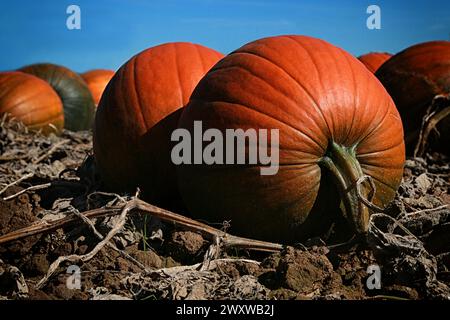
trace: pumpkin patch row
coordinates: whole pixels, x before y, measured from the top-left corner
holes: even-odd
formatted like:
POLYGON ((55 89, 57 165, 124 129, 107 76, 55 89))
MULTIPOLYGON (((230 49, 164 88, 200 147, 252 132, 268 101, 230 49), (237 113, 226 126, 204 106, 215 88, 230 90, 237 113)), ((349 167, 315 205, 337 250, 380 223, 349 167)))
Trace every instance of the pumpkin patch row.
POLYGON ((0 98, 0 114, 6 113, 27 125, 31 130, 40 130, 46 133, 58 133, 64 128, 73 131, 88 130, 92 128, 96 102, 103 90, 113 73, 112 71, 102 70, 94 70, 80 76, 66 67, 46 63, 27 66, 13 72, 0 72, 0 98), (86 81, 81 78, 86 76, 86 81))
MULTIPOLYGON (((210 49, 190 44, 174 43, 151 48, 132 58, 114 76, 104 93, 97 111, 94 129, 94 153, 97 165, 106 187, 132 192, 135 187, 142 187, 146 200, 171 209, 180 207, 193 217, 216 223, 229 220, 235 233, 260 239, 290 242, 325 233, 340 215, 344 215, 355 232, 366 233, 370 211, 359 200, 354 184, 366 174, 374 180, 376 191, 372 201, 379 206, 386 206, 393 198, 401 179, 405 160, 402 123, 391 97, 371 72, 348 53, 322 40, 301 36, 283 36, 262 39, 248 44, 224 57, 210 49), (176 128, 184 128, 193 134, 195 122, 201 122, 205 130, 214 129, 224 133, 230 129, 279 129, 279 173, 269 176, 261 176, 260 165, 182 164, 176 167, 169 155, 173 145, 171 134, 176 128)), ((363 183, 362 192, 367 198, 373 191, 368 183, 363 183)), ((234 154, 240 152, 249 153, 248 143, 245 150, 233 150, 234 154)))
MULTIPOLYGON (((344 220, 351 233, 366 234, 371 212, 365 203, 384 208, 392 201, 402 178, 405 155, 422 155, 428 148, 448 153, 450 101, 450 42, 442 41, 419 44, 392 56, 386 53, 371 53, 357 58, 325 41, 310 37, 293 35, 264 38, 247 44, 225 56, 214 50, 191 43, 169 43, 150 48, 134 56, 115 73, 98 71, 83 75, 87 85, 78 75, 53 66, 43 65, 22 69, 38 77, 31 77, 49 92, 38 101, 53 110, 54 116, 36 119, 39 123, 52 122, 63 109, 67 129, 80 130, 91 127, 93 110, 97 104, 93 129, 93 145, 95 162, 105 190, 133 193, 140 187, 144 200, 213 223, 231 222, 231 232, 243 236, 286 243, 290 243, 325 234, 339 221, 344 220), (213 129, 225 137, 227 130, 275 130, 279 131, 277 173, 272 175, 260 175, 261 169, 267 164, 203 163, 174 163, 170 153, 175 144, 174 132, 181 129, 193 136, 200 122, 203 130, 213 129), (58 95, 51 94, 53 88, 58 95)), ((22 101, 1 98, 14 90, 3 90, 0 76, 0 113, 11 110, 22 101), (9 107, 1 108, 9 100, 9 107)), ((237 145, 231 150, 232 157, 239 153, 249 156, 253 147, 249 139, 240 150, 237 145)), ((262 146, 259 138, 256 147, 267 149, 273 140, 262 146)), ((202 141, 205 147, 215 142, 211 138, 202 141)), ((219 150, 225 159, 230 149, 219 150)), ((30 92, 28 100, 35 98, 30 92)))

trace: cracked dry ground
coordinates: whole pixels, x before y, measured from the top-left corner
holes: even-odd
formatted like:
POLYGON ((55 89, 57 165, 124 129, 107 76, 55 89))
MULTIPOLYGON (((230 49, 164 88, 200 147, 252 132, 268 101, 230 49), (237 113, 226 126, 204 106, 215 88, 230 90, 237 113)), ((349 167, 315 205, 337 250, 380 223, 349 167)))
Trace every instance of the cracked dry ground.
MULTIPOLYGON (((374 215, 366 244, 355 242, 334 246, 319 239, 312 239, 306 243, 286 248, 278 253, 249 252, 244 250, 225 249, 205 267, 204 256, 212 244, 197 233, 182 230, 154 218, 134 214, 128 217, 126 225, 112 240, 119 252, 105 245, 90 261, 79 263, 81 273, 81 289, 69 289, 67 267, 72 263, 63 263, 43 287, 36 290, 36 285, 46 274, 50 266, 58 257, 73 254, 82 255, 91 251, 100 241, 84 222, 67 224, 56 231, 35 235, 0 245, 0 299, 7 299, 424 299, 450 299, 450 170, 449 159, 439 154, 431 154, 423 158, 408 159, 405 166, 404 178, 396 198, 385 215, 374 215), (368 289, 366 283, 369 275, 366 268, 371 265, 381 266, 381 289, 368 289)), ((76 133, 66 132, 60 137, 28 133, 19 123, 9 122, 0 126, 0 236, 43 220, 52 221, 71 214, 118 203, 130 197, 96 192, 96 176, 91 157, 87 157, 91 150, 91 134, 87 132, 76 133), (17 194, 32 186, 39 186, 32 190, 17 194)), ((95 219, 95 227, 103 236, 117 223, 118 216, 95 219)))

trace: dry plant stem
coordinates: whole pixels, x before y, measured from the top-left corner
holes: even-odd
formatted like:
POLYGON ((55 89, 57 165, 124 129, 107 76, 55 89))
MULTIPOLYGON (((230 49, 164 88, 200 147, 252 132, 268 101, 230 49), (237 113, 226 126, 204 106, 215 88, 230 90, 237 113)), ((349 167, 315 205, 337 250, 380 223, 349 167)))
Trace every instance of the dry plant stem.
POLYGON ((379 213, 384 213, 386 210, 376 205, 372 202, 371 203, 371 199, 367 199, 365 198, 361 189, 362 185, 366 179, 369 182, 372 192, 371 191, 372 197, 376 192, 376 187, 372 177, 367 175, 363 175, 357 180, 356 185, 357 194, 359 201, 360 201, 370 209, 374 212, 379 213))
POLYGON ((15 198, 29 191, 34 191, 44 189, 49 187, 52 186, 73 187, 75 185, 85 188, 85 187, 81 182, 77 181, 53 181, 55 182, 51 182, 43 184, 31 186, 18 192, 17 193, 7 197, 3 198, 4 202, 15 198))
POLYGON ((402 214, 398 217, 398 220, 404 219, 404 218, 413 216, 414 215, 425 213, 428 213, 441 210, 443 209, 450 208, 450 205, 446 204, 448 205, 443 205, 435 208, 420 210, 402 214))
POLYGON ((21 155, 14 155, 0 156, 0 161, 7 161, 20 160, 29 158, 28 154, 25 154, 21 155))
POLYGON ((175 275, 181 272, 192 271, 210 271, 216 268, 223 263, 232 263, 241 262, 253 264, 259 266, 260 262, 254 260, 246 259, 221 258, 223 259, 217 259, 210 262, 208 268, 202 269, 204 263, 198 263, 193 265, 183 266, 177 266, 173 267, 154 270, 148 271, 151 273, 157 273, 170 276, 175 275))
MULTIPOLYGON (((0 245, 27 237, 47 232, 51 232, 67 225, 75 222, 79 220, 78 216, 72 215, 67 217, 56 220, 49 222, 42 220, 29 226, 9 233, 4 235, 0 236, 0 245)), ((117 207, 115 208, 101 208, 88 211, 83 214, 86 218, 96 218, 100 217, 113 216, 118 214, 122 210, 117 207)))
POLYGON ((40 162, 48 157, 52 154, 60 147, 64 144, 70 141, 68 140, 62 140, 53 145, 49 150, 42 155, 36 159, 31 162, 34 164, 36 164, 40 162))
MULTIPOLYGON (((74 210, 73 213, 81 219, 91 230, 99 239, 99 240, 103 240, 104 238, 102 234, 96 230, 96 229, 92 221, 84 215, 79 212, 78 210, 74 210)), ((117 252, 123 257, 131 261, 137 265, 140 268, 146 271, 147 271, 146 267, 140 262, 134 258, 124 251, 117 248, 112 242, 108 242, 107 245, 112 249, 117 252)))
POLYGON ((23 176, 19 179, 7 185, 1 190, 0 191, 0 195, 4 193, 5 191, 11 187, 20 183, 21 182, 34 176, 34 173, 29 173, 23 176))
POLYGON ((439 122, 450 115, 450 96, 439 95, 434 98, 432 103, 428 109, 422 123, 422 127, 420 131, 418 141, 415 147, 414 152, 414 157, 422 157, 426 151, 426 147, 430 133, 434 130, 439 122), (435 106, 443 99, 447 101, 447 105, 441 110, 434 110, 438 107, 435 106))
MULTIPOLYGON (((283 245, 274 243, 244 238, 231 235, 202 223, 172 212, 157 207, 138 199, 135 199, 128 202, 124 205, 129 210, 137 210, 144 214, 148 214, 152 216, 157 217, 164 221, 172 223, 186 230, 200 233, 210 241, 215 242, 215 238, 220 238, 221 242, 224 247, 232 247, 257 251, 272 252, 278 252, 283 249, 283 245)), ((2 244, 29 236, 52 231, 78 220, 79 218, 75 216, 70 216, 47 223, 40 223, 23 228, 0 237, 0 244, 2 244)), ((88 218, 94 218, 115 215, 121 211, 124 206, 114 206, 115 207, 96 209, 82 213, 88 218)))
POLYGON ((7 197, 3 198, 4 201, 7 201, 15 198, 29 191, 33 191, 47 188, 51 186, 51 183, 44 183, 46 184, 35 185, 22 190, 17 193, 7 197))
POLYGON ((90 209, 92 200, 92 197, 96 195, 108 196, 116 198, 118 200, 123 203, 126 203, 126 201, 124 198, 117 194, 113 193, 103 192, 99 191, 95 191, 87 196, 87 208, 90 209))
POLYGON ((119 200, 123 203, 127 203, 126 202, 125 198, 115 193, 104 192, 100 191, 96 191, 88 195, 88 200, 91 200, 92 197, 96 195, 108 196, 117 198, 119 200))
POLYGON ((106 237, 102 240, 94 247, 92 251, 84 255, 72 255, 64 256, 60 257, 50 265, 49 269, 45 277, 40 280, 36 286, 36 289, 41 289, 47 282, 50 278, 56 271, 60 265, 62 263, 67 261, 75 263, 78 262, 84 262, 88 261, 94 257, 123 227, 125 225, 126 219, 128 213, 135 208, 135 200, 133 199, 124 206, 122 210, 117 223, 109 232, 106 237))
POLYGON ((355 234, 350 238, 350 239, 342 243, 327 246, 328 249, 330 250, 334 250, 342 248, 347 246, 352 245, 355 243, 356 243, 357 238, 355 234))
POLYGON ((245 238, 234 236, 202 223, 164 209, 154 206, 138 199, 135 203, 138 210, 145 214, 149 214, 159 218, 164 221, 171 222, 187 230, 200 233, 206 238, 211 241, 214 242, 217 237, 220 238, 224 247, 232 247, 257 251, 278 252, 283 249, 283 245, 279 244, 245 238))
POLYGON ((408 235, 420 242, 420 240, 400 222, 394 218, 390 216, 383 213, 376 213, 371 216, 370 225, 371 228, 376 228, 376 230, 380 231, 376 226, 374 222, 372 221, 377 217, 382 217, 386 218, 390 220, 394 223, 394 226, 398 227, 408 235))
POLYGON ((211 261, 217 260, 219 256, 220 252, 221 244, 221 238, 217 237, 215 237, 214 241, 209 247, 207 251, 204 256, 204 259, 201 265, 200 270, 200 271, 204 271, 209 269, 210 267, 211 261))
POLYGON ((377 296, 368 297, 367 300, 388 300, 403 301, 407 301, 411 299, 401 297, 386 295, 375 295, 377 296))

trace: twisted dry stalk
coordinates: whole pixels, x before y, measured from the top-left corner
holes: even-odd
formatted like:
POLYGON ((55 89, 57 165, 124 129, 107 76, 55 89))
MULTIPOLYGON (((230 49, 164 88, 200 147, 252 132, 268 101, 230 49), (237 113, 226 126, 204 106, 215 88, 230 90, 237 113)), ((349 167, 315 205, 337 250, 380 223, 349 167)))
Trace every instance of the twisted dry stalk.
POLYGON ((434 97, 432 103, 428 108, 424 117, 422 121, 422 126, 420 131, 418 140, 414 150, 414 157, 421 157, 424 155, 428 141, 430 135, 433 130, 437 131, 436 127, 442 120, 450 116, 450 94, 448 95, 438 95, 434 97))
POLYGON ((357 196, 359 200, 360 201, 366 206, 374 212, 379 213, 383 213, 387 210, 385 209, 380 207, 373 203, 372 200, 376 193, 376 186, 372 177, 367 175, 362 175, 356 182, 356 186, 357 196), (369 195, 370 200, 363 196, 362 188, 362 184, 366 181, 368 181, 371 189, 371 191, 369 195))
POLYGON ((127 215, 134 207, 134 203, 135 199, 133 199, 124 206, 122 210, 117 223, 101 241, 95 246, 93 250, 88 253, 84 255, 76 255, 62 256, 52 263, 49 268, 45 277, 40 280, 36 285, 36 289, 41 289, 47 282, 50 278, 56 271, 60 265, 62 263, 66 261, 73 262, 84 262, 88 261, 94 257, 104 246, 108 244, 111 239, 122 229, 125 224, 127 215))
MULTIPOLYGON (((54 231, 72 223, 76 222, 80 219, 75 215, 71 215, 66 217, 49 222, 44 220, 40 220, 40 221, 31 225, 0 236, 0 245, 8 243, 12 241, 19 240, 31 236, 54 231)), ((101 208, 88 211, 83 213, 84 216, 90 219, 101 217, 113 216, 118 214, 122 211, 118 206, 113 208, 101 208)))
MULTIPOLYGON (((258 251, 271 252, 278 252, 282 250, 283 246, 279 244, 244 238, 231 235, 202 223, 147 203, 137 198, 134 198, 124 204, 108 208, 95 209, 84 213, 74 213, 70 216, 50 222, 41 222, 7 234, 0 237, 0 245, 29 236, 52 231, 82 219, 101 240, 90 252, 84 255, 72 255, 60 257, 52 263, 45 277, 39 281, 35 288, 39 289, 42 288, 56 271, 63 262, 86 262, 93 258, 105 245, 112 246, 114 250, 119 250, 109 242, 124 226, 128 213, 135 211, 157 217, 166 222, 170 222, 187 230, 196 232, 213 242, 200 269, 209 269, 211 261, 217 258, 221 247, 231 247, 258 251), (93 226, 89 219, 116 215, 120 212, 120 217, 118 222, 109 232, 107 236, 103 238, 93 226)), ((133 258, 127 255, 126 258, 129 258, 139 266, 145 270, 144 266, 133 258)))
MULTIPOLYGON (((0 190, 0 195, 1 195, 5 192, 11 187, 20 183, 23 181, 33 177, 34 175, 34 173, 28 173, 16 180, 11 183, 7 184, 4 188, 0 190)), ((5 198, 4 200, 6 200, 5 198)))
POLYGON ((47 183, 36 185, 31 186, 16 193, 7 197, 3 198, 4 202, 5 201, 11 200, 27 192, 31 191, 35 191, 47 188, 51 186, 53 184, 49 182, 50 183, 47 183))
MULTIPOLYGON (((117 206, 114 208, 107 208, 92 210, 83 214, 79 213, 75 213, 71 216, 48 223, 41 223, 30 226, 0 237, 0 244, 2 244, 28 236, 56 229, 81 218, 101 240, 90 252, 84 255, 70 255, 60 257, 52 263, 45 277, 40 280, 36 286, 37 289, 41 289, 49 280, 63 262, 86 262, 93 258, 101 249, 107 245, 120 252, 110 241, 125 225, 127 215, 131 212, 136 210, 142 213, 151 215, 180 226, 187 230, 197 232, 201 234, 206 238, 213 241, 213 243, 205 256, 205 259, 201 266, 202 271, 209 269, 211 261, 218 258, 220 247, 230 247, 269 252, 277 252, 282 250, 283 246, 278 244, 243 238, 231 235, 202 223, 152 205, 136 198, 133 198, 120 208, 117 206), (98 217, 116 214, 120 211, 119 220, 104 238, 95 228, 89 218, 98 217)), ((133 258, 127 255, 126 258, 129 258, 145 270, 145 266, 138 262, 133 258)))
MULTIPOLYGON (((119 249, 111 242, 106 242, 107 246, 109 247, 120 254, 120 255, 136 264, 136 265, 142 269, 142 270, 147 271, 146 267, 140 262, 134 258, 124 251, 119 249)), ((78 210, 74 209, 73 212, 76 215, 83 221, 96 236, 99 240, 104 240, 103 236, 100 232, 99 233, 95 227, 93 222, 78 211, 78 210)))
MULTIPOLYGON (((220 238, 223 246, 259 251, 274 252, 282 251, 283 245, 279 244, 256 240, 234 236, 200 222, 147 203, 139 199, 132 199, 125 204, 107 208, 93 209, 82 214, 89 219, 94 218, 116 215, 121 212, 126 208, 129 211, 138 211, 143 214, 148 214, 164 221, 172 223, 186 230, 196 232, 200 234, 214 243, 216 238, 220 238)), ((29 236, 51 231, 55 230, 69 224, 77 221, 79 217, 72 215, 67 217, 50 222, 35 224, 4 235, 0 237, 0 244, 2 244, 29 236)))

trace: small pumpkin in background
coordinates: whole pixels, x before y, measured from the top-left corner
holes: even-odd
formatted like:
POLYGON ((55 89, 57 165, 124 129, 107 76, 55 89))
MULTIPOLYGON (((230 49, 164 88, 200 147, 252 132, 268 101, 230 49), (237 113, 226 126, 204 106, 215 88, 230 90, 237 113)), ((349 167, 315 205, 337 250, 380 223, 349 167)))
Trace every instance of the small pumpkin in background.
MULTIPOLYGON (((366 175, 372 178, 376 188, 371 202, 379 206, 386 206, 394 197, 402 178, 405 157, 402 125, 400 117, 391 98, 378 80, 352 55, 322 40, 304 36, 277 36, 254 41, 231 53, 214 66, 198 84, 180 118, 179 127, 189 131, 194 136, 195 121, 202 121, 203 132, 209 129, 219 130, 225 138, 229 129, 279 130, 279 148, 278 173, 271 175, 261 175, 262 164, 180 164, 177 169, 181 197, 189 211, 197 218, 216 223, 231 220, 231 232, 244 236, 265 240, 290 243, 325 234, 340 217, 345 216, 352 231, 363 235, 368 229, 369 209, 359 200, 355 184, 366 175)), ((235 144, 230 159, 238 153, 248 155, 255 145, 247 143, 244 150, 239 150, 235 144)), ((369 199, 373 191, 366 180, 361 186, 361 195, 369 199)), ((268 149, 270 142, 263 143, 256 141, 257 150, 268 149)), ((222 158, 228 158, 228 146, 222 158)))
POLYGON ((133 57, 119 69, 106 87, 96 113, 93 140, 95 160, 105 187, 111 190, 134 192, 138 185, 143 191, 143 197, 150 202, 170 209, 178 209, 182 206, 176 201, 178 192, 176 184, 175 169, 170 159, 170 139, 172 131, 176 128, 181 108, 187 103, 192 92, 197 84, 204 75, 223 55, 216 51, 197 44, 179 42, 164 44, 147 49, 133 57))
POLYGON ((380 67, 376 73, 377 76, 393 99, 403 120, 407 153, 411 155, 422 156, 429 146, 433 150, 440 151, 450 155, 450 41, 434 41, 418 44, 410 47, 395 55, 380 67))
POLYGON ((365 54, 358 57, 359 60, 373 73, 375 73, 381 65, 385 62, 391 57, 392 57, 392 54, 384 52, 372 52, 365 54))
POLYGON ((114 75, 114 71, 110 70, 100 69, 94 69, 96 70, 91 70, 81 74, 82 78, 84 79, 90 90, 94 100, 95 106, 97 107, 100 101, 102 94, 108 83, 114 75))
POLYGON ((45 133, 58 133, 63 129, 64 123, 64 119, 62 102, 57 94, 48 83, 34 76, 19 72, 0 72, 0 116, 6 113, 22 122, 31 130, 41 130, 45 133))
POLYGON ((88 130, 92 128, 93 119, 95 110, 94 102, 88 87, 80 75, 65 67, 53 64, 45 63, 29 65, 18 70, 38 77, 48 82, 53 88, 59 96, 63 104, 64 110, 65 128, 72 131, 88 130))

